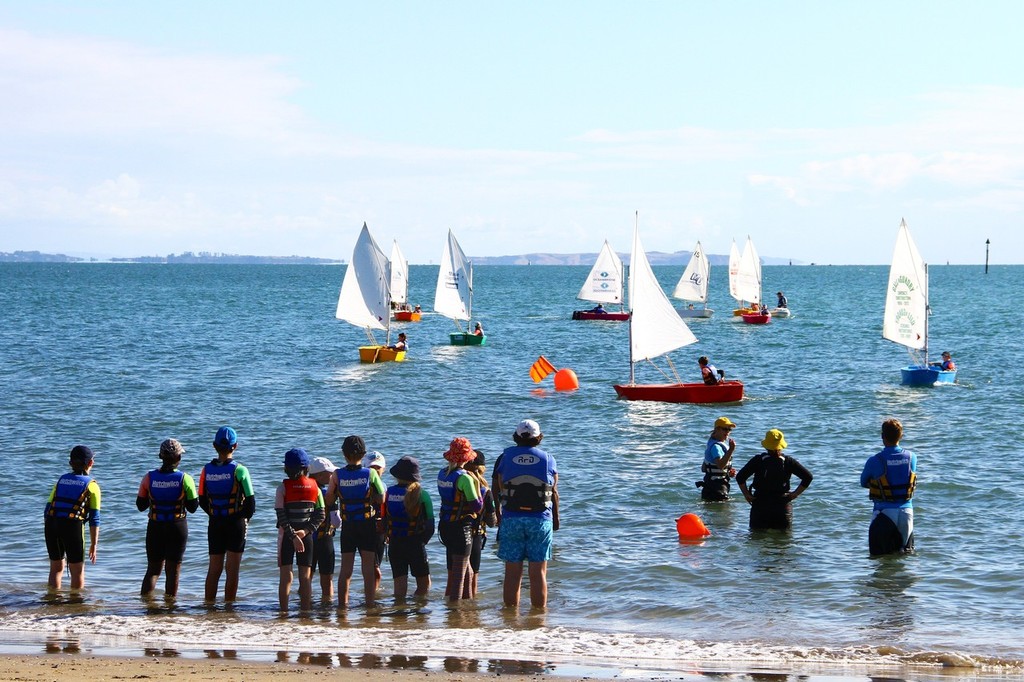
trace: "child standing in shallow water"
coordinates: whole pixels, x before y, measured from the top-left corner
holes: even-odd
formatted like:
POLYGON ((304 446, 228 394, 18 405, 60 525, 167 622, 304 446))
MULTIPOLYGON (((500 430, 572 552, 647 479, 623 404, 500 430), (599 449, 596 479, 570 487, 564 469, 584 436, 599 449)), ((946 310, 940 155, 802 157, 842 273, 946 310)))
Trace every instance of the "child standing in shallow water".
POLYGON ((389 470, 398 483, 388 488, 385 497, 385 521, 390 544, 389 559, 392 570, 396 600, 403 600, 407 596, 409 572, 416 580, 415 596, 423 597, 427 594, 431 585, 426 547, 435 530, 433 508, 430 496, 422 487, 418 459, 410 457, 403 457, 389 470))
POLYGON ((89 475, 94 462, 94 452, 85 445, 77 445, 71 450, 69 464, 72 471, 61 476, 53 487, 44 511, 44 538, 50 562, 48 585, 54 589, 60 589, 64 570, 66 557, 70 573, 72 590, 84 588, 84 561, 85 557, 84 522, 89 521, 90 533, 89 560, 94 564, 96 560, 99 534, 101 493, 97 482, 89 475))
POLYGON ((278 565, 280 573, 279 582, 279 606, 282 611, 287 611, 293 575, 292 568, 293 558, 298 567, 300 604, 302 610, 307 611, 312 609, 312 579, 313 535, 324 519, 325 514, 323 497, 315 481, 307 476, 310 458, 303 449, 295 448, 285 453, 284 468, 287 477, 278 487, 275 500, 275 508, 279 533, 278 565))

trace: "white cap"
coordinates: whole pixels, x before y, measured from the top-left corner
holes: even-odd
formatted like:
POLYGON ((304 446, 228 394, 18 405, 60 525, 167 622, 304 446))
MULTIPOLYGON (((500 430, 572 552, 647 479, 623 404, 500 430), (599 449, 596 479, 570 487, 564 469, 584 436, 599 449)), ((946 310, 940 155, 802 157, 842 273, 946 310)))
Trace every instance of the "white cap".
POLYGON ((541 430, 539 425, 535 420, 525 419, 520 422, 515 430, 515 434, 522 437, 526 437, 535 438, 541 436, 541 430))
POLYGON ((312 458, 307 472, 311 475, 323 472, 333 472, 338 469, 330 460, 324 457, 316 457, 312 458))
POLYGON ((371 451, 366 456, 362 464, 367 467, 380 467, 382 471, 386 467, 384 455, 378 451, 371 451))

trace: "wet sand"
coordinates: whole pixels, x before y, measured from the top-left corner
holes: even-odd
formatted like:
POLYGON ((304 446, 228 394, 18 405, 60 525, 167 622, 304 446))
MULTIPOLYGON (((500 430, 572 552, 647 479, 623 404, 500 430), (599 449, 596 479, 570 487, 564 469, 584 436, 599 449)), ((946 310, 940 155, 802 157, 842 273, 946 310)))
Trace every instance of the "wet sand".
MULTIPOLYGON (((346 682, 360 680, 364 682, 407 682, 432 678, 438 680, 465 680, 495 678, 515 682, 537 679, 535 675, 512 675, 494 672, 460 672, 412 670, 345 668, 293 662, 251 662, 232 660, 147 657, 122 657, 64 653, 48 655, 0 655, 0 679, 29 682, 55 682, 59 680, 141 680, 186 679, 190 682, 213 682, 247 680, 286 682, 305 680, 315 677, 346 682)), ((573 682, 584 679, 558 676, 558 681, 573 682)))

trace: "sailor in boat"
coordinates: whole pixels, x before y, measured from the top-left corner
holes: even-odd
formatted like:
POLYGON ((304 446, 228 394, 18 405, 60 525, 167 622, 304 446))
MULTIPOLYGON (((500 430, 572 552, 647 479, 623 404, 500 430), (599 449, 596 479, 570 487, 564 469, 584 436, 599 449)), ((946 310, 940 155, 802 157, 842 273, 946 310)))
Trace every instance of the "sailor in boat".
POLYGON ((414 313, 421 313, 421 306, 418 304, 416 304, 413 310, 414 313))
POLYGON ((916 485, 916 454, 898 445, 904 432, 900 420, 890 418, 882 423, 881 436, 884 448, 866 461, 860 479, 861 486, 869 489, 869 497, 874 503, 872 521, 869 527, 869 551, 872 556, 897 552, 910 552, 914 550, 913 521, 913 496, 916 485))
POLYGON ((396 343, 388 346, 388 348, 397 351, 407 351, 408 347, 407 342, 407 338, 405 333, 399 333, 398 338, 396 343))
POLYGON ((701 489, 701 498, 706 501, 725 501, 729 499, 730 479, 736 476, 736 472, 732 466, 732 458, 736 446, 735 442, 730 436, 731 432, 737 425, 727 417, 722 416, 715 421, 714 428, 707 443, 702 468, 704 479, 696 483, 697 487, 701 489))
POLYGON ((484 336, 484 332, 482 326, 480 322, 476 322, 474 327, 473 334, 475 336, 484 336))
POLYGON ((777 308, 788 308, 788 301, 785 295, 781 291, 777 291, 777 308))
POLYGON ((606 314, 606 311, 602 303, 598 303, 597 306, 590 310, 589 312, 596 314, 606 314))
POLYGON ((768 315, 770 314, 766 304, 762 303, 760 307, 759 314, 762 315, 768 315))
POLYGON ((956 371, 956 364, 952 361, 950 352, 946 351, 941 354, 942 360, 939 362, 933 362, 929 363, 930 366, 938 368, 943 371, 956 371))
POLYGON ((709 363, 709 359, 705 356, 700 356, 698 360, 703 381, 705 385, 714 385, 724 380, 725 372, 717 368, 713 365, 709 363))

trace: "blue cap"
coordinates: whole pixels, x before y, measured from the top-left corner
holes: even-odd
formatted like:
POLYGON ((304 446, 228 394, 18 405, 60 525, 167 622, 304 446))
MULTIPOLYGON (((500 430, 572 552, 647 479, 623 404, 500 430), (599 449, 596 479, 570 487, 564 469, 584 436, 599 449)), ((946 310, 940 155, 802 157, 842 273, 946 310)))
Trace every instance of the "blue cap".
POLYGON ((235 445, 237 441, 237 435, 234 429, 228 426, 222 426, 217 432, 214 439, 213 444, 216 447, 231 447, 235 445))
POLYGON ((89 447, 82 445, 77 445, 70 451, 70 458, 72 461, 85 463, 94 461, 94 453, 89 447))
POLYGON ((306 451, 300 448, 294 448, 286 452, 284 463, 286 467, 293 468, 309 468, 310 460, 306 451))

